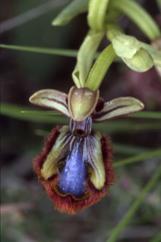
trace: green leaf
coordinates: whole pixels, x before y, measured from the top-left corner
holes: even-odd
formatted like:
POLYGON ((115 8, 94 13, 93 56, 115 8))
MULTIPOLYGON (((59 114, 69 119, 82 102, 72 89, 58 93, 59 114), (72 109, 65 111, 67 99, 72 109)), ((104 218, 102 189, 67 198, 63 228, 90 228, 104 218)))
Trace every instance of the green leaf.
POLYGON ((128 16, 144 33, 144 34, 152 40, 160 36, 161 34, 161 32, 158 26, 148 13, 136 2, 132 0, 113 0, 109 2, 111 3, 110 4, 109 8, 115 8, 118 10, 119 10, 128 16))
POLYGON ((148 159, 156 158, 160 158, 161 156, 161 149, 159 149, 157 150, 144 152, 135 156, 130 157, 122 160, 120 160, 116 162, 115 162, 114 166, 117 167, 122 167, 122 166, 131 164, 137 162, 148 159))
MULTIPOLYGON (((1 115, 2 115, 20 120, 35 122, 39 123, 52 124, 66 124, 68 123, 68 119, 64 117, 64 116, 53 111, 47 111, 38 110, 31 108, 23 106, 20 106, 12 104, 3 103, 2 102, 0 111, 1 115)), ((114 121, 103 122, 105 123, 94 124, 94 128, 103 132, 111 134, 112 133, 125 133, 123 132, 131 133, 147 131, 157 131, 161 129, 161 122, 145 122, 144 120, 144 123, 134 121, 116 120, 117 121, 112 120, 114 121)), ((147 118, 152 118, 160 119, 161 113, 155 112, 157 113, 151 112, 141 112, 138 114, 134 114, 129 116, 133 117, 134 115, 135 119, 137 115, 141 115, 141 117, 138 116, 137 118, 143 118, 144 115, 147 118)))
POLYGON ((44 123, 63 124, 67 123, 67 119, 63 116, 52 111, 42 111, 31 108, 27 108, 22 106, 19 106, 11 104, 7 104, 3 103, 1 106, 0 113, 5 116, 12 118, 15 118, 20 120, 36 122, 44 123))
POLYGON ((94 91, 98 89, 101 84, 102 81, 108 69, 116 57, 116 55, 113 49, 112 45, 110 45, 104 49, 98 57, 95 62, 90 71, 89 75, 85 84, 85 88, 86 87, 94 91))
POLYGON ((133 121, 135 120, 131 121, 130 119, 129 121, 121 120, 113 121, 115 120, 111 121, 110 121, 102 123, 94 124, 94 128, 102 132, 103 133, 111 134, 116 133, 140 133, 146 131, 151 132, 151 131, 155 132, 153 131, 159 132, 157 131, 161 129, 161 124, 160 120, 159 122, 151 123, 153 122, 146 122, 144 121, 143 123, 139 122, 140 123, 133 121))
POLYGON ((115 153, 116 152, 120 154, 129 155, 134 155, 145 152, 148 149, 145 147, 135 146, 127 144, 113 143, 113 148, 115 153))
POLYGON ((109 238, 108 240, 107 238, 107 242, 114 242, 118 241, 119 235, 120 235, 131 220, 135 214, 138 209, 139 208, 146 197, 147 194, 154 188, 161 177, 161 164, 156 170, 154 174, 147 184, 146 185, 138 195, 136 199, 132 204, 128 211, 127 212, 123 217, 119 223, 114 228, 111 232, 109 238))
POLYGON ((9 49, 11 50, 22 51, 36 53, 41 54, 45 54, 54 55, 70 57, 76 57, 77 55, 77 51, 73 50, 65 49, 58 49, 50 48, 34 47, 26 46, 14 45, 10 45, 0 44, 0 48, 9 49))
POLYGON ((90 0, 89 3, 88 19, 88 23, 91 29, 98 31, 103 30, 105 26, 105 22, 107 9, 108 8, 109 0, 90 0))
POLYGON ((72 1, 68 6, 67 4, 67 7, 63 9, 61 13, 52 21, 52 25, 57 26, 64 25, 70 22, 73 18, 82 13, 86 11, 88 7, 88 1, 86 0, 76 0, 72 1))
POLYGON ((143 111, 138 113, 136 113, 128 116, 133 116, 131 117, 136 118, 151 119, 157 119, 161 120, 161 112, 154 112, 150 111, 152 112, 143 111))
POLYGON ((85 38, 78 52, 77 59, 77 63, 72 74, 73 79, 77 87, 84 87, 85 82, 89 73, 91 66, 95 57, 96 51, 103 37, 103 33, 101 32, 96 32, 90 31, 85 38))

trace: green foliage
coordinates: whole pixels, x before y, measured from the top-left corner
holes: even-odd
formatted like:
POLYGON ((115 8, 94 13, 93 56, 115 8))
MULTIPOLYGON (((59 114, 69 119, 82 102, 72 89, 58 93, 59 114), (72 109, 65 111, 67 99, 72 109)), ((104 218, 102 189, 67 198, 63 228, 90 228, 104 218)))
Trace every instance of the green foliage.
POLYGON ((118 163, 115 163, 115 167, 120 167, 122 166, 131 164, 137 162, 144 160, 154 158, 158 158, 156 157, 160 158, 161 156, 161 149, 159 149, 157 150, 144 152, 138 155, 121 160, 116 162, 118 163))
MULTIPOLYGON (((155 126, 150 120, 150 122, 146 122, 140 123, 140 121, 138 126, 138 122, 133 120, 131 121, 122 120, 110 121, 102 123, 95 124, 94 127, 103 132, 113 133, 118 132, 131 132, 131 133, 135 132, 139 132, 149 130, 153 131, 161 129, 161 122, 157 120, 161 120, 161 112, 141 112, 136 114, 132 114, 129 116, 134 118, 141 119, 152 119, 156 120, 155 126)), ((27 108, 23 106, 14 105, 12 104, 3 103, 2 102, 0 111, 1 115, 7 116, 11 118, 14 118, 22 120, 27 121, 50 124, 67 124, 68 120, 64 116, 53 111, 46 111, 38 110, 31 108, 27 108)))
POLYGON ((106 241, 109 242, 116 242, 118 238, 121 233, 125 228, 128 224, 134 215, 137 210, 144 200, 146 196, 155 186, 161 177, 161 166, 159 166, 156 170, 153 176, 152 177, 142 190, 136 199, 132 204, 128 211, 121 220, 118 224, 111 232, 108 240, 106 241))
POLYGON ((28 52, 40 54, 45 54, 52 55, 63 56, 72 57, 76 57, 77 55, 77 51, 65 49, 61 49, 55 48, 57 49, 50 48, 34 47, 26 46, 14 45, 10 45, 0 44, 0 48, 8 49, 12 50, 28 52))

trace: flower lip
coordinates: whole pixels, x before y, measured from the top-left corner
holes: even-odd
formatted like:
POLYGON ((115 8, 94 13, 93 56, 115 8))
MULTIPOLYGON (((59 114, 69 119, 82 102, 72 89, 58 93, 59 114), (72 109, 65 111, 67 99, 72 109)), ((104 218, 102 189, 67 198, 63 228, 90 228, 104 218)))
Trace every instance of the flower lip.
MULTIPOLYGON (((86 184, 84 188, 84 194, 80 196, 71 194, 71 192, 62 193, 58 187, 59 177, 59 173, 54 175, 49 178, 45 178, 42 174, 42 166, 46 160, 48 156, 52 151, 53 147, 57 144, 57 139, 59 139, 61 132, 65 132, 66 128, 54 128, 50 134, 41 153, 36 158, 34 161, 34 169, 39 179, 55 206, 60 212, 64 212, 70 214, 75 214, 83 209, 95 204, 99 201, 106 195, 109 190, 109 186, 113 183, 114 179, 114 175, 112 167, 112 156, 111 143, 109 138, 102 136, 100 140, 101 144, 101 151, 103 155, 103 162, 106 176, 105 178, 105 182, 102 188, 98 188, 93 184, 94 180, 90 178, 91 174, 87 173, 86 184)), ((94 148, 94 152, 98 149, 94 148)))
POLYGON ((77 197, 83 196, 85 192, 85 180, 87 175, 87 171, 85 162, 83 152, 84 141, 80 138, 75 138, 72 145, 67 157, 65 161, 65 165, 63 169, 60 173, 58 179, 58 186, 61 192, 65 194, 71 194, 77 197))

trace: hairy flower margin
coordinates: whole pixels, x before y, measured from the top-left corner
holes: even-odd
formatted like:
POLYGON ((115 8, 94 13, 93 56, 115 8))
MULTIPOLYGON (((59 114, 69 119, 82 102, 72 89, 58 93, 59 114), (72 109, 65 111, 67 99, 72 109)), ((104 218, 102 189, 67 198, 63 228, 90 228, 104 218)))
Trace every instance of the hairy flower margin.
POLYGON ((92 125, 93 122, 99 122, 129 114, 143 109, 144 107, 143 103, 132 97, 120 97, 107 102, 106 102, 100 97, 99 90, 93 91, 87 88, 78 88, 74 86, 70 89, 68 94, 56 90, 50 89, 41 90, 33 94, 29 99, 32 104, 57 110, 67 116, 70 120, 69 126, 56 127, 51 132, 47 140, 41 153, 34 160, 34 169, 40 181, 58 210, 70 214, 74 214, 100 201, 107 193, 114 180, 114 172, 112 166, 112 151, 110 139, 111 138, 103 136, 100 132, 93 130, 92 125))

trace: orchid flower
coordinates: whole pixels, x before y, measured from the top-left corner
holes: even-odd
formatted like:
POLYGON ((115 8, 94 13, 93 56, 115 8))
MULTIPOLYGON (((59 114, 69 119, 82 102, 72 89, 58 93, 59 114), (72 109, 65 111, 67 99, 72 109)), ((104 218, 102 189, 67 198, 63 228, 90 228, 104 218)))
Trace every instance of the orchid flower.
POLYGON ((53 109, 65 115, 69 118, 69 126, 56 127, 51 132, 47 140, 41 153, 34 159, 34 169, 40 181, 58 210, 70 214, 74 214, 85 208, 94 204, 101 200, 107 193, 111 184, 114 182, 114 172, 112 166, 112 151, 110 138, 103 135, 99 132, 94 130, 92 127, 92 122, 101 122, 113 118, 115 118, 129 114, 143 109, 144 106, 142 102, 132 97, 120 97, 107 102, 100 98, 99 90, 93 91, 87 88, 78 88, 74 86, 70 89, 68 94, 52 89, 39 90, 30 97, 30 103, 40 106, 53 109))

